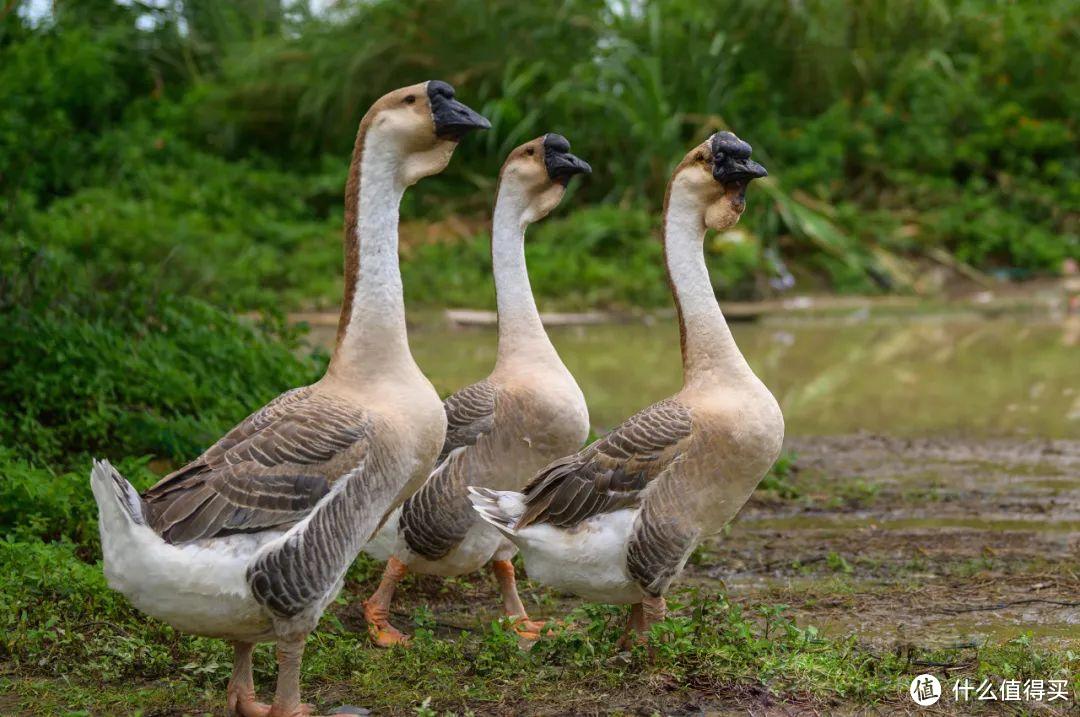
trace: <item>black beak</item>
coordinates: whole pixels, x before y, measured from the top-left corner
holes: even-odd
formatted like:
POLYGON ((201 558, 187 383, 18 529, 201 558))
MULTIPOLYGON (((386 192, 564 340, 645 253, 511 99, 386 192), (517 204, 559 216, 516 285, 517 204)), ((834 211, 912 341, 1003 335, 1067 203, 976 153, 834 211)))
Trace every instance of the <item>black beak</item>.
POLYGON ((591 166, 584 160, 570 153, 570 143, 564 136, 554 133, 548 133, 544 141, 544 161, 550 180, 567 184, 572 176, 576 174, 591 174, 591 166))
POLYGON ((447 83, 436 80, 428 81, 427 89, 437 138, 458 141, 470 131, 478 129, 487 129, 492 126, 487 119, 464 104, 454 98, 454 88, 447 83))
POLYGON ((744 183, 767 176, 767 171, 762 165, 750 159, 752 147, 732 133, 726 132, 716 132, 712 139, 711 148, 713 156, 713 175, 716 180, 725 184, 739 182, 744 183))

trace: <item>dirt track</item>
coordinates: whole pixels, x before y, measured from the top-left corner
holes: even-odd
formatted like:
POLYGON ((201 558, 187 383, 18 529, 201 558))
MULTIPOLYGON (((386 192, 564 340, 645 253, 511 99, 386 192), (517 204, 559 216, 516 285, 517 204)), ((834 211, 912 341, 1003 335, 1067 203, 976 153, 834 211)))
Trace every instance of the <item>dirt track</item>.
MULTIPOLYGON (((915 665, 928 648, 961 647, 955 667, 969 666, 979 645, 1032 633, 1041 645, 1076 650, 1080 642, 1080 441, 1041 441, 894 439, 864 434, 789 441, 798 458, 792 484, 800 495, 785 498, 760 492, 743 510, 727 535, 709 542, 693 556, 681 583, 715 589, 722 582, 734 603, 789 605, 799 625, 813 625, 832 636, 855 634, 866 651, 907 653, 915 665)), ((595 703, 578 703, 581 713, 607 714, 612 708, 634 714, 893 714, 915 706, 904 701, 868 710, 841 702, 823 709, 820 700, 776 702, 766 691, 719 683, 711 685, 657 685, 642 693, 595 696, 595 703)), ((480 575, 452 581, 411 577, 396 606, 401 622, 421 603, 432 607, 446 634, 495 618, 498 601, 491 579, 480 575)), ((522 593, 540 615, 557 616, 575 602, 530 585, 522 593)), ((344 609, 342 621, 358 631, 364 625, 357 601, 344 609)), ((563 714, 532 703, 518 706, 530 714, 563 714)), ((932 668, 947 678, 949 665, 932 668)))
POLYGON ((1080 443, 1067 441, 1012 441, 894 440, 871 435, 794 441, 799 471, 794 483, 803 487, 803 496, 790 501, 755 501, 742 512, 728 539, 714 543, 707 559, 693 571, 696 576, 723 579, 736 598, 767 599, 793 606, 800 619, 834 633, 857 632, 861 639, 880 645, 956 645, 1031 632, 1076 646, 1080 639, 1080 443))

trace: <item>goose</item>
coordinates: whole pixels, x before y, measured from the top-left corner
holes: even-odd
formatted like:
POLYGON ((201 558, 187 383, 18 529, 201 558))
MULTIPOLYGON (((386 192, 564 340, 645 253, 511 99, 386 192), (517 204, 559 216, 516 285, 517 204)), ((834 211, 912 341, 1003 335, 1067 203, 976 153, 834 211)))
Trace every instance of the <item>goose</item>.
POLYGON ((780 452, 784 431, 783 417, 776 400, 751 369, 738 348, 713 293, 702 247, 706 229, 724 230, 736 224, 744 209, 747 183, 766 174, 764 167, 750 159, 751 146, 728 132, 718 132, 690 151, 676 168, 668 186, 664 204, 663 241, 666 270, 673 292, 679 321, 684 382, 681 391, 634 414, 612 432, 576 453, 554 461, 538 472, 521 493, 474 486, 469 498, 483 519, 498 528, 520 548, 529 578, 592 601, 632 605, 624 641, 641 635, 666 614, 665 592, 682 570, 690 553, 703 539, 719 532, 743 505, 780 452))
POLYGON ((481 569, 489 560, 500 587, 505 612, 523 638, 536 639, 541 625, 530 620, 517 592, 514 567, 510 560, 518 550, 497 530, 481 520, 472 509, 467 492, 468 483, 503 489, 521 488, 535 472, 555 458, 581 447, 589 432, 587 407, 581 390, 561 360, 543 328, 531 291, 524 255, 525 227, 547 215, 560 201, 572 175, 592 171, 588 164, 571 153, 568 140, 551 132, 513 149, 500 171, 493 218, 492 255, 498 314, 498 346, 495 367, 488 377, 451 395, 444 403, 449 429, 436 466, 423 486, 394 513, 364 551, 388 562, 379 586, 363 606, 371 640, 381 648, 408 642, 408 638, 389 622, 389 609, 395 587, 408 571, 441 576, 461 576, 481 569))
POLYGON ((375 102, 360 122, 347 181, 344 237, 345 287, 335 349, 324 376, 314 384, 288 391, 248 417, 195 460, 161 480, 141 495, 106 461, 95 461, 90 481, 98 507, 105 574, 110 586, 124 594, 138 609, 185 632, 226 639, 234 646, 234 666, 227 690, 228 714, 244 717, 297 717, 312 712, 299 698, 299 670, 306 638, 342 585, 344 571, 387 514, 421 484, 443 444, 447 422, 437 393, 416 365, 409 349, 398 255, 399 203, 407 186, 446 167, 459 140, 471 129, 490 127, 487 120, 457 100, 447 82, 430 81, 392 91, 375 102), (256 702, 251 667, 253 646, 264 641, 275 642, 279 674, 272 706, 256 702))

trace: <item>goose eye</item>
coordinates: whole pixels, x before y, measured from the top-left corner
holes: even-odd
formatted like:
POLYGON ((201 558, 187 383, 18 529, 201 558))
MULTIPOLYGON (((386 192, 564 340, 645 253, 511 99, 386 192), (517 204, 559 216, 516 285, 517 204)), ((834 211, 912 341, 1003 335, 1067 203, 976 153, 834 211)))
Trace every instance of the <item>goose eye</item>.
POLYGON ((526 151, 526 155, 531 156, 535 155, 535 150, 532 148, 528 148, 526 151))
POLYGON ((407 104, 411 105, 415 103, 416 99, 414 95, 409 95, 404 98, 404 102, 407 104))

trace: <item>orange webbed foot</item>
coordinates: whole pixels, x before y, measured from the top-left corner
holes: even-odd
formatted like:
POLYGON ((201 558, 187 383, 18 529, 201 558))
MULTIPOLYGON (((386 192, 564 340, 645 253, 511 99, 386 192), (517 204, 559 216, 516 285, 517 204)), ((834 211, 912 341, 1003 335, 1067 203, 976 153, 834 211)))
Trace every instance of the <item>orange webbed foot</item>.
POLYGON ((227 714, 231 717, 270 717, 271 706, 257 701, 253 692, 243 692, 230 690, 228 694, 227 705, 227 714))
POLYGON ((276 710, 275 706, 270 706, 267 717, 321 717, 314 714, 314 705, 307 703, 302 703, 294 709, 290 711, 276 710))
POLYGON ((410 640, 409 636, 399 630, 389 622, 389 612, 385 606, 374 600, 370 600, 364 603, 364 616, 368 626, 368 634, 373 644, 381 648, 389 648, 397 645, 408 646, 410 640))
POLYGON ((399 645, 405 647, 409 645, 411 638, 388 622, 386 622, 381 625, 375 624, 369 624, 368 629, 369 636, 373 644, 381 648, 390 648, 399 645))

